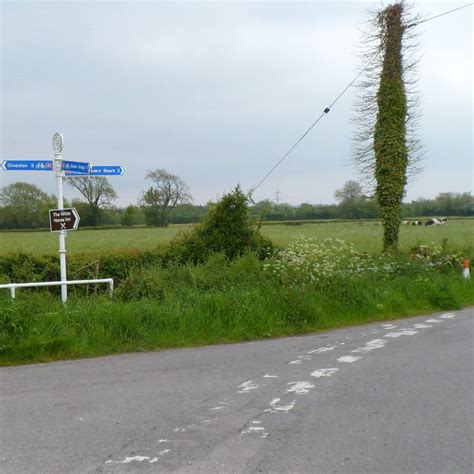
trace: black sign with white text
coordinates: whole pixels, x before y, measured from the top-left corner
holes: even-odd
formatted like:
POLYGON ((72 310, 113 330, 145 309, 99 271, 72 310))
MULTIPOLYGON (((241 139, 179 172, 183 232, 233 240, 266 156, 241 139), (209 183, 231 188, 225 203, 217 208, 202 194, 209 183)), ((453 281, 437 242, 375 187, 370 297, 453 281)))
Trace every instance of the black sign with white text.
POLYGON ((80 218, 75 208, 69 208, 67 209, 55 209, 49 211, 50 222, 50 226, 51 232, 56 232, 68 230, 77 230, 80 218))

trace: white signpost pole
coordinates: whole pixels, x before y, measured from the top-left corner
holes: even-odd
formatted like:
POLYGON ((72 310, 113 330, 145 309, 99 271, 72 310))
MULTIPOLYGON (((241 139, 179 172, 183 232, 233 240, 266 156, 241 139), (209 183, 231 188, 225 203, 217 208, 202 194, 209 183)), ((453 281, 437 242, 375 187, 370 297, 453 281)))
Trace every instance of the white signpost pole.
MULTIPOLYGON (((57 187, 57 206, 60 210, 64 209, 63 186, 64 171, 62 169, 62 161, 63 139, 62 135, 56 132, 53 136, 53 148, 55 156, 54 162, 57 187)), ((66 231, 62 229, 59 233, 59 247, 60 269, 60 276, 61 282, 67 281, 66 266, 66 252, 65 243, 66 231)), ((67 298, 67 285, 61 285, 61 292, 62 302, 66 304, 67 298)))

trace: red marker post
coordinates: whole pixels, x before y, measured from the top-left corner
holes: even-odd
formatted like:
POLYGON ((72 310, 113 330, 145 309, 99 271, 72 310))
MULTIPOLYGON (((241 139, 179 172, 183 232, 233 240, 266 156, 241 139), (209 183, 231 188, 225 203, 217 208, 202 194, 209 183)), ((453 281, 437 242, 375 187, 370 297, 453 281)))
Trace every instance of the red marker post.
POLYGON ((466 258, 465 257, 463 264, 463 278, 468 279, 470 279, 470 260, 466 258))

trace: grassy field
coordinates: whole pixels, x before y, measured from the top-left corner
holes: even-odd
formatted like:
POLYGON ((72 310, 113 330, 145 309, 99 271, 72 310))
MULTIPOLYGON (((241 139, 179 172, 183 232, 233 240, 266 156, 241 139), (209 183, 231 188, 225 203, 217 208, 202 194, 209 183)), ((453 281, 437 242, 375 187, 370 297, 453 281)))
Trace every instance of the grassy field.
MULTIPOLYGON (((374 222, 359 222, 283 223, 262 226, 262 233, 271 238, 278 246, 285 246, 299 236, 311 237, 322 239, 329 237, 341 239, 353 243, 357 250, 370 253, 380 253, 382 238, 382 227, 374 222)), ((168 241, 181 232, 185 232, 192 227, 188 225, 174 225, 167 228, 126 228, 95 230, 80 230, 68 233, 66 245, 69 253, 78 253, 125 248, 152 249, 168 241)), ((401 250, 407 250, 419 244, 430 245, 434 244, 439 245, 446 239, 450 247, 457 249, 472 249, 474 245, 474 219, 453 220, 446 225, 440 226, 401 226, 401 250)), ((58 238, 56 233, 44 232, 0 232, 0 253, 17 252, 24 252, 36 254, 52 254, 57 252, 58 238)))

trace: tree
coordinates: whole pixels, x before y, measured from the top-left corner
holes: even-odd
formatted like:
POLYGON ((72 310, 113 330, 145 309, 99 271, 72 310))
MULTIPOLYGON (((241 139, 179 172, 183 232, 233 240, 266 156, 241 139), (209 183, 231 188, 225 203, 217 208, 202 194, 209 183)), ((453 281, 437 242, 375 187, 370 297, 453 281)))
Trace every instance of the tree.
POLYGON ((337 212, 339 217, 350 219, 373 218, 377 217, 377 208, 376 204, 372 198, 368 197, 364 194, 362 185, 355 181, 350 180, 345 183, 341 189, 336 190, 335 197, 339 204, 338 205, 337 212))
POLYGON ((355 181, 350 180, 345 183, 341 189, 337 189, 334 195, 336 199, 339 203, 344 202, 349 202, 353 203, 365 198, 361 184, 355 181))
POLYGON ((87 204, 86 215, 81 216, 82 223, 86 225, 95 226, 99 224, 102 210, 111 207, 112 203, 117 197, 116 193, 112 186, 109 182, 107 178, 94 176, 85 176, 83 177, 71 177, 67 179, 67 183, 72 187, 78 190, 86 200, 87 204))
POLYGON ((416 171, 416 164, 421 157, 419 144, 412 132, 416 124, 416 115, 412 106, 417 104, 410 87, 414 83, 413 68, 417 61, 411 61, 406 41, 412 37, 409 29, 417 23, 412 19, 408 19, 405 3, 401 1, 376 12, 372 19, 373 32, 367 37, 369 46, 365 58, 366 79, 363 83, 357 107, 357 136, 356 161, 362 172, 367 173, 375 182, 375 194, 383 224, 384 233, 383 248, 386 253, 396 252, 398 248, 399 228, 401 221, 402 201, 409 171, 416 171))
POLYGON ((170 214, 178 204, 186 204, 193 201, 188 188, 184 181, 176 175, 170 173, 164 169, 157 169, 153 171, 148 171, 144 178, 151 180, 155 184, 143 193, 141 201, 145 214, 147 225, 163 226, 167 226, 170 214))
POLYGON ((131 226, 136 225, 142 223, 143 215, 140 208, 131 204, 126 207, 121 217, 121 224, 124 226, 131 226))
POLYGON ((23 228, 48 227, 48 209, 56 207, 54 196, 48 195, 35 185, 24 182, 16 182, 0 189, 0 202, 4 207, 1 214, 0 228, 23 228))
POLYGON ((249 210, 250 196, 242 192, 238 185, 233 191, 223 196, 214 206, 210 207, 208 212, 202 223, 194 227, 190 235, 176 238, 172 243, 172 250, 175 257, 183 261, 201 262, 206 260, 212 253, 221 253, 231 260, 249 251, 254 251, 261 258, 267 257, 273 248, 272 241, 258 233, 257 226, 253 225, 249 216, 249 210))

